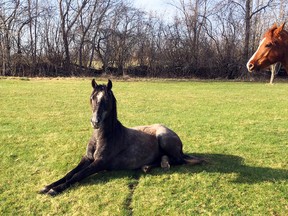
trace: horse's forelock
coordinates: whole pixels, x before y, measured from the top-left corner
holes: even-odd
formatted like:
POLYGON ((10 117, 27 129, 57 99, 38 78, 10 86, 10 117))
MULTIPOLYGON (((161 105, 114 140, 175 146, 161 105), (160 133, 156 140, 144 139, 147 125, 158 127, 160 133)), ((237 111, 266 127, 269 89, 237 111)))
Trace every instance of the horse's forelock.
POLYGON ((93 90, 91 94, 91 98, 96 94, 99 92, 103 92, 108 95, 112 97, 111 98, 113 101, 114 103, 114 100, 116 104, 116 99, 111 89, 107 89, 109 88, 105 85, 97 85, 93 90))
POLYGON ((275 28, 273 27, 270 29, 265 33, 263 38, 266 38, 268 40, 273 40, 274 36, 273 38, 274 34, 274 32, 277 28, 278 27, 275 28))
POLYGON ((102 91, 104 92, 105 90, 105 86, 103 85, 98 85, 94 87, 90 97, 90 103, 91 101, 95 95, 102 91))
MULTIPOLYGON (((281 37, 278 37, 282 35, 284 26, 283 24, 280 26, 278 28, 276 24, 275 24, 265 33, 263 38, 265 38, 269 41, 273 42, 274 43, 278 41, 279 40, 281 40, 281 37)), ((284 31, 284 32, 288 33, 285 31, 284 31)))

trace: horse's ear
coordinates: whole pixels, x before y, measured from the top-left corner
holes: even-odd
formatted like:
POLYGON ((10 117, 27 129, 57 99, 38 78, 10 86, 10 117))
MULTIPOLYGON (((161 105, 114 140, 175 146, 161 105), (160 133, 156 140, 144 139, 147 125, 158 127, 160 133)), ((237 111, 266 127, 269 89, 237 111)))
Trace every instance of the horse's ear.
POLYGON ((94 78, 91 83, 94 90, 97 86, 97 84, 94 78))
POLYGON ((276 23, 275 22, 271 28, 273 30, 277 29, 278 27, 276 23))
POLYGON ((109 78, 108 81, 107 86, 108 90, 111 90, 112 88, 112 82, 109 78))
POLYGON ((284 30, 285 22, 277 28, 274 33, 276 36, 279 36, 280 32, 282 32, 283 28, 284 30))
POLYGON ((285 26, 285 22, 283 23, 282 24, 279 28, 281 28, 281 32, 283 30, 285 26))

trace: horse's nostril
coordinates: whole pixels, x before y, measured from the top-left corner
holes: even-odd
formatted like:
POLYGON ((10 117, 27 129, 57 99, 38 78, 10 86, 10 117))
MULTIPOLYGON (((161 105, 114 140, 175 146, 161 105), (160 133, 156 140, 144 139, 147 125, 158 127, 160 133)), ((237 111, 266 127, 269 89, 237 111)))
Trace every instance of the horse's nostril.
POLYGON ((253 63, 247 63, 247 68, 249 72, 252 72, 253 71, 255 66, 254 65, 253 63))
POLYGON ((92 117, 90 120, 91 124, 94 128, 98 128, 101 123, 101 118, 99 117, 92 117))
POLYGON ((101 119, 100 118, 96 113, 93 113, 90 122, 91 120, 91 123, 95 124, 99 123, 101 119))

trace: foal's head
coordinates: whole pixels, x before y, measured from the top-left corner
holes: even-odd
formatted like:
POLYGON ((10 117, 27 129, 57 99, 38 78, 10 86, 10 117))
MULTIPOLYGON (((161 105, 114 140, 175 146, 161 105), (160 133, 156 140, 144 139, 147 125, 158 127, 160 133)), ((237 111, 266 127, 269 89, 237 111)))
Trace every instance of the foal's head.
POLYGON ((286 43, 285 38, 287 41, 286 34, 284 28, 285 23, 284 23, 280 26, 278 28, 276 24, 264 34, 264 36, 259 45, 257 50, 249 60, 247 64, 247 68, 249 72, 258 71, 266 68, 274 63, 283 61, 285 50, 284 46, 287 42, 286 43))
POLYGON ((94 79, 93 78, 92 83, 93 90, 90 98, 90 102, 92 109, 92 115, 91 122, 92 126, 96 129, 102 127, 108 118, 114 118, 111 120, 117 120, 116 101, 112 91, 111 92, 112 87, 112 83, 109 79, 107 85, 98 85, 94 79))

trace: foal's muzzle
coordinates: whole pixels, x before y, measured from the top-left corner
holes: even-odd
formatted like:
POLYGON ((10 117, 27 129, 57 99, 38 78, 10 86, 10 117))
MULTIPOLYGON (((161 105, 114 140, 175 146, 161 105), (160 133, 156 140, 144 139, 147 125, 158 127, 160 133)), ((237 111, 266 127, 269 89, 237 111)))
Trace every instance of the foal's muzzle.
POLYGON ((95 118, 92 117, 91 120, 91 124, 94 129, 98 129, 100 126, 100 118, 97 117, 95 118))

